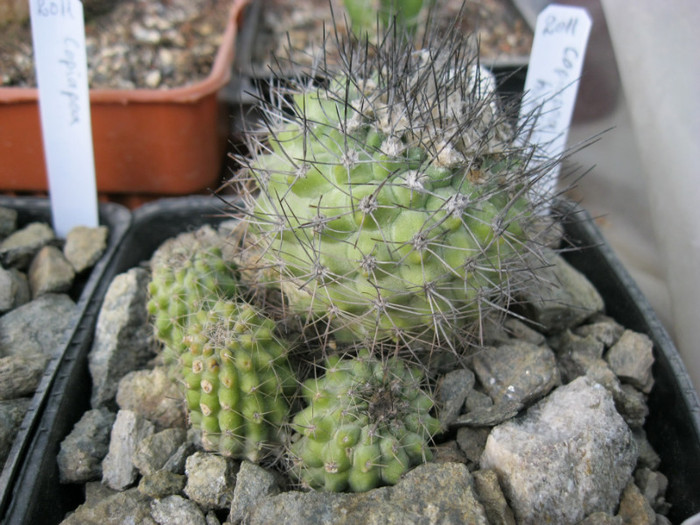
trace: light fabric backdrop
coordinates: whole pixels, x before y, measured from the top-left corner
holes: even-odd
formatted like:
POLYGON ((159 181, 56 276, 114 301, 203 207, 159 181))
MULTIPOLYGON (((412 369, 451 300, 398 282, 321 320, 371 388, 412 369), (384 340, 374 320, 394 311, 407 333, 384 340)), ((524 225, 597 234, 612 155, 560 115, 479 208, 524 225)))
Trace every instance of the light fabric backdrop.
POLYGON ((605 236, 640 287, 675 341, 697 390, 700 390, 700 3, 695 0, 566 0, 560 3, 586 6, 595 19, 569 143, 573 145, 611 127, 598 142, 575 155, 572 164, 592 170, 568 193, 596 216, 605 236))

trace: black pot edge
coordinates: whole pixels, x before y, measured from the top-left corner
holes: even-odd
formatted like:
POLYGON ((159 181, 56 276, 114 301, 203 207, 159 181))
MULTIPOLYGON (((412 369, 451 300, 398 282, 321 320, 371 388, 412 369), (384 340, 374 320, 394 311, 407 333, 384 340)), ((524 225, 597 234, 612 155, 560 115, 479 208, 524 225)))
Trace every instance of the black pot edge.
MULTIPOLYGON (((674 523, 700 512, 700 402, 677 350, 646 299, 605 240, 588 213, 579 206, 568 201, 560 201, 555 209, 568 217, 565 226, 566 238, 573 248, 565 253, 567 260, 586 275, 597 286, 609 306, 617 303, 613 299, 622 297, 621 306, 607 312, 626 327, 649 335, 654 343, 656 384, 649 398, 651 414, 645 427, 652 444, 661 456, 663 470, 672 473, 666 499, 672 503, 670 518, 674 523)), ((80 486, 59 486, 56 457, 62 440, 89 406, 91 386, 87 369, 87 354, 90 348, 97 310, 82 319, 80 331, 86 339, 71 341, 72 358, 64 362, 55 383, 39 429, 35 434, 25 467, 18 482, 18 493, 7 516, 12 524, 57 523, 61 521, 69 505, 80 501, 80 486)), ((100 287, 103 294, 113 277, 148 258, 157 245, 175 233, 183 231, 176 221, 186 219, 191 230, 205 223, 216 223, 225 218, 220 213, 227 205, 211 197, 186 197, 161 200, 146 204, 134 211, 133 224, 111 262, 100 287)))
POLYGON ((85 411, 89 410, 92 384, 88 366, 88 357, 101 304, 112 280, 115 276, 147 259, 160 242, 182 231, 182 221, 187 220, 193 229, 206 223, 213 223, 225 217, 216 217, 226 205, 217 199, 206 196, 166 198, 145 204, 133 211, 131 225, 114 252, 97 285, 89 306, 83 314, 70 340, 63 360, 52 384, 39 426, 34 433, 23 463, 17 477, 2 523, 34 525, 38 523, 54 524, 62 521, 67 511, 72 510, 83 498, 82 485, 60 485, 56 458, 62 441, 85 411), (198 220, 189 218, 197 216, 198 220))
POLYGON ((649 441, 661 457, 661 471, 670 473, 666 499, 674 504, 669 515, 674 524, 700 512, 700 399, 680 354, 670 336, 639 287, 616 255, 587 211, 570 201, 560 202, 558 209, 568 218, 564 226, 573 250, 565 254, 568 261, 587 276, 605 299, 607 313, 627 328, 647 334, 654 344, 655 363, 653 369, 655 383, 648 400, 650 414, 644 427, 649 441), (619 298, 619 289, 627 292, 619 298))
MULTIPOLYGON (((80 336, 80 319, 95 307, 95 302, 100 300, 99 286, 110 261, 131 225, 132 215, 130 211, 121 205, 109 202, 98 204, 99 225, 109 226, 109 235, 106 249, 99 261, 90 269, 86 278, 82 278, 81 289, 76 302, 76 322, 67 341, 52 359, 48 363, 31 401, 27 412, 15 436, 12 447, 0 473, 0 516, 3 516, 12 497, 17 479, 23 467, 23 463, 28 453, 33 435, 40 423, 43 411, 49 400, 50 390, 59 371, 70 358, 70 341, 80 336)), ((23 226, 31 222, 44 222, 50 225, 52 221, 50 200, 42 197, 16 197, 0 195, 0 206, 15 209, 18 213, 18 224, 23 226)))

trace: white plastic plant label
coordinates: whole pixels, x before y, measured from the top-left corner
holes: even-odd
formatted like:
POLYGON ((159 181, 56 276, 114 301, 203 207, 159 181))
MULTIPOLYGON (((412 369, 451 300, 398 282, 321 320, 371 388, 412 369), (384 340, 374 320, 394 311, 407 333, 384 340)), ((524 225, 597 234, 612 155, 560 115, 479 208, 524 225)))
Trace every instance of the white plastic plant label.
POLYGON ((82 3, 78 0, 30 0, 30 12, 35 64, 39 95, 39 105, 54 230, 62 237, 74 226, 81 225, 93 227, 98 225, 98 211, 88 85, 83 12, 82 3))
POLYGON ((520 113, 520 125, 532 128, 527 141, 538 148, 533 161, 541 161, 543 173, 534 188, 536 194, 546 199, 554 194, 560 170, 560 162, 551 163, 551 159, 558 159, 565 152, 567 139, 575 104, 579 82, 592 22, 586 10, 582 8, 551 4, 540 13, 537 20, 520 113))

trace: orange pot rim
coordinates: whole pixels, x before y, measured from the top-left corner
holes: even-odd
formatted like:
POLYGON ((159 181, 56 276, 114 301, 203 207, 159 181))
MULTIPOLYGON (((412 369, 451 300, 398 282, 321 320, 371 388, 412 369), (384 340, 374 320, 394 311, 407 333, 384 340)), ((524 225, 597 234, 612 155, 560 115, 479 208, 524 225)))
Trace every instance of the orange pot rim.
MULTIPOLYGON (((159 102, 168 103, 193 103, 207 96, 227 84, 231 77, 231 68, 228 66, 232 63, 239 23, 244 9, 251 0, 233 0, 224 34, 209 75, 200 81, 180 87, 161 89, 138 88, 132 89, 89 89, 90 103, 112 104, 149 103, 159 102)), ((2 87, 0 91, 0 104, 9 104, 38 101, 38 89, 34 87, 2 87)))

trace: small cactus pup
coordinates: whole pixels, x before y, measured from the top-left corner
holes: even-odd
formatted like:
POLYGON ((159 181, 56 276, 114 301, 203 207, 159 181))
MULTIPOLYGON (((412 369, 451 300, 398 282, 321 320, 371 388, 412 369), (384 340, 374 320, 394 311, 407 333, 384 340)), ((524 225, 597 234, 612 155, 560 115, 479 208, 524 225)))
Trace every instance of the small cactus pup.
POLYGON ((247 257, 243 266, 259 268, 258 278, 281 288, 292 311, 329 325, 339 342, 396 340, 408 345, 417 342, 456 346, 473 341, 487 312, 501 312, 534 276, 531 270, 538 248, 526 232, 539 204, 530 198, 530 189, 541 168, 530 168, 521 130, 512 126, 495 93, 493 76, 478 65, 478 52, 456 35, 437 36, 418 52, 402 38, 394 42, 388 34, 379 45, 346 46, 339 71, 328 71, 322 84, 303 82, 281 90, 268 107, 262 134, 249 133, 251 153, 237 179, 248 205, 247 257))
POLYGON ((275 323, 261 314, 252 306, 241 301, 220 300, 199 312, 189 325, 184 339, 187 349, 181 356, 182 374, 191 427, 201 430, 203 448, 228 456, 258 462, 266 458, 283 443, 290 410, 288 400, 299 385, 287 359, 289 344, 275 334, 275 323))
POLYGON ((305 487, 335 492, 346 491, 363 492, 379 486, 395 484, 403 474, 415 466, 430 460, 432 456, 429 446, 431 438, 440 431, 440 422, 429 413, 433 405, 432 398, 422 389, 423 377, 421 372, 397 358, 382 360, 372 357, 365 350, 356 357, 328 357, 323 377, 309 379, 303 384, 302 393, 307 406, 293 417, 292 428, 295 433, 290 449, 292 460, 292 473, 305 487))
POLYGON ((182 234, 169 240, 160 247, 151 259, 150 263, 152 275, 149 285, 149 299, 147 307, 152 319, 156 339, 163 343, 164 347, 163 355, 166 363, 176 363, 186 348, 183 341, 189 321, 200 311, 223 297, 235 297, 239 291, 237 272, 234 263, 224 256, 224 240, 211 227, 207 226, 194 232, 182 234))

